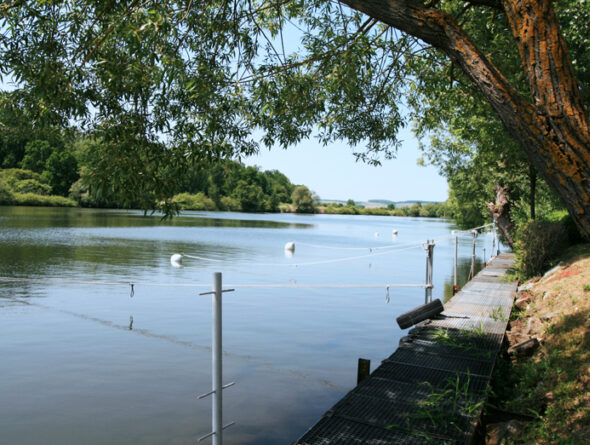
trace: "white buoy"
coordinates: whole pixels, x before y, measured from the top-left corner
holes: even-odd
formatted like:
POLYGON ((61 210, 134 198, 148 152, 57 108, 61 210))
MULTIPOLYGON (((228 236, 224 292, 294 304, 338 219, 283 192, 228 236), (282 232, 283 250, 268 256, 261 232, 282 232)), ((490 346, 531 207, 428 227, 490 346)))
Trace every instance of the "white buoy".
POLYGON ((170 262, 172 266, 178 268, 182 267, 182 262, 183 256, 180 254, 173 254, 170 258, 170 262))
POLYGON ((375 232, 374 235, 375 238, 378 238, 379 236, 379 232, 375 232))
POLYGON ((393 229, 392 231, 392 235, 396 235, 398 234, 398 230, 397 229, 393 229))
POLYGON ((293 242, 287 242, 284 247, 284 250, 290 252, 294 252, 295 248, 295 243, 293 242))

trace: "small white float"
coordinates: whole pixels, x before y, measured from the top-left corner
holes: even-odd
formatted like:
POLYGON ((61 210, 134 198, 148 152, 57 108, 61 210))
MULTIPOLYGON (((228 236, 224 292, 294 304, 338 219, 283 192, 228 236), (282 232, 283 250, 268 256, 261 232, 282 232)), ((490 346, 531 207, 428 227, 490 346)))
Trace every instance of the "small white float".
POLYGON ((284 250, 290 252, 294 252, 295 248, 295 243, 293 242, 287 242, 284 247, 284 250))
POLYGON ((392 231, 392 235, 396 235, 398 234, 398 230, 397 229, 393 229, 392 231))
POLYGON ((170 258, 170 262, 172 266, 178 268, 182 267, 182 263, 183 257, 181 254, 173 254, 170 258))

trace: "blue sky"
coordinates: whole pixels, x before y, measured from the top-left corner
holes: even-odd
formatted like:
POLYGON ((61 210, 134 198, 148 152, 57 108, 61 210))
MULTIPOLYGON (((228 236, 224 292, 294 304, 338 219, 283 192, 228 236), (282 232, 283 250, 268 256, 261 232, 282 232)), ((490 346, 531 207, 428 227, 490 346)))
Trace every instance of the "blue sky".
POLYGON ((354 150, 345 143, 332 144, 326 147, 312 139, 285 150, 277 148, 271 150, 261 149, 259 155, 243 159, 245 165, 257 165, 263 170, 277 169, 286 175, 293 183, 306 185, 322 199, 365 201, 371 199, 385 199, 393 201, 418 200, 429 201, 446 201, 448 193, 447 180, 439 175, 437 169, 431 166, 426 167, 417 165, 417 161, 420 156, 418 142, 411 132, 406 129, 399 135, 403 143, 395 160, 383 160, 380 168, 357 162, 353 154, 354 150))

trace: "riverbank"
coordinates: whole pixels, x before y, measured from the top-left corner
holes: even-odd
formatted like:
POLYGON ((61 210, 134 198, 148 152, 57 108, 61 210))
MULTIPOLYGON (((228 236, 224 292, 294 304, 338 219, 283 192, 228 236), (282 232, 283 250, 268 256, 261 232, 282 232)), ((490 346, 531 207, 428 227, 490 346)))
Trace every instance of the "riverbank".
POLYGON ((496 364, 488 413, 484 420, 486 424, 487 444, 555 444, 586 444, 590 435, 590 244, 580 244, 565 251, 558 265, 540 276, 523 283, 520 287, 510 321, 505 354, 496 364))

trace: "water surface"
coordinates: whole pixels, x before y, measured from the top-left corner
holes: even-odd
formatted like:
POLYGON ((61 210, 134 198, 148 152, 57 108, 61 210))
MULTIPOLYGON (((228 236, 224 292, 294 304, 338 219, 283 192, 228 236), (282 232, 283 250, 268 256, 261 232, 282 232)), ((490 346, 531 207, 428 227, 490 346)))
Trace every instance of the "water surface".
MULTIPOLYGON (((223 295, 224 380, 238 383, 224 392, 224 422, 237 422, 223 434, 225 444, 288 444, 300 437, 327 409, 355 385, 357 358, 371 359, 373 369, 395 349, 402 334, 394 318, 425 301, 423 288, 385 288, 390 283, 424 283, 426 256, 421 244, 428 239, 437 239, 434 251, 434 298, 443 298, 443 290, 451 284, 454 243, 449 222, 435 219, 334 215, 296 215, 189 212, 169 221, 134 211, 0 207, 0 276, 32 280, 27 282, 0 281, 0 444, 189 444, 210 431, 210 400, 196 398, 210 388, 211 297, 198 294, 210 290, 212 273, 222 271, 224 283, 237 289, 223 295), (345 287, 281 288, 243 287, 249 285, 349 285, 345 287), (170 266, 170 255, 181 252, 201 259, 185 258, 183 269, 170 266), (285 255, 284 244, 295 241, 295 255, 285 255), (396 245, 395 250, 368 249, 396 245), (361 285, 382 285, 372 289, 361 285)), ((461 270, 467 273, 471 254, 471 236, 460 237, 461 270)), ((491 252, 491 236, 477 238, 478 263, 484 246, 491 252)))

